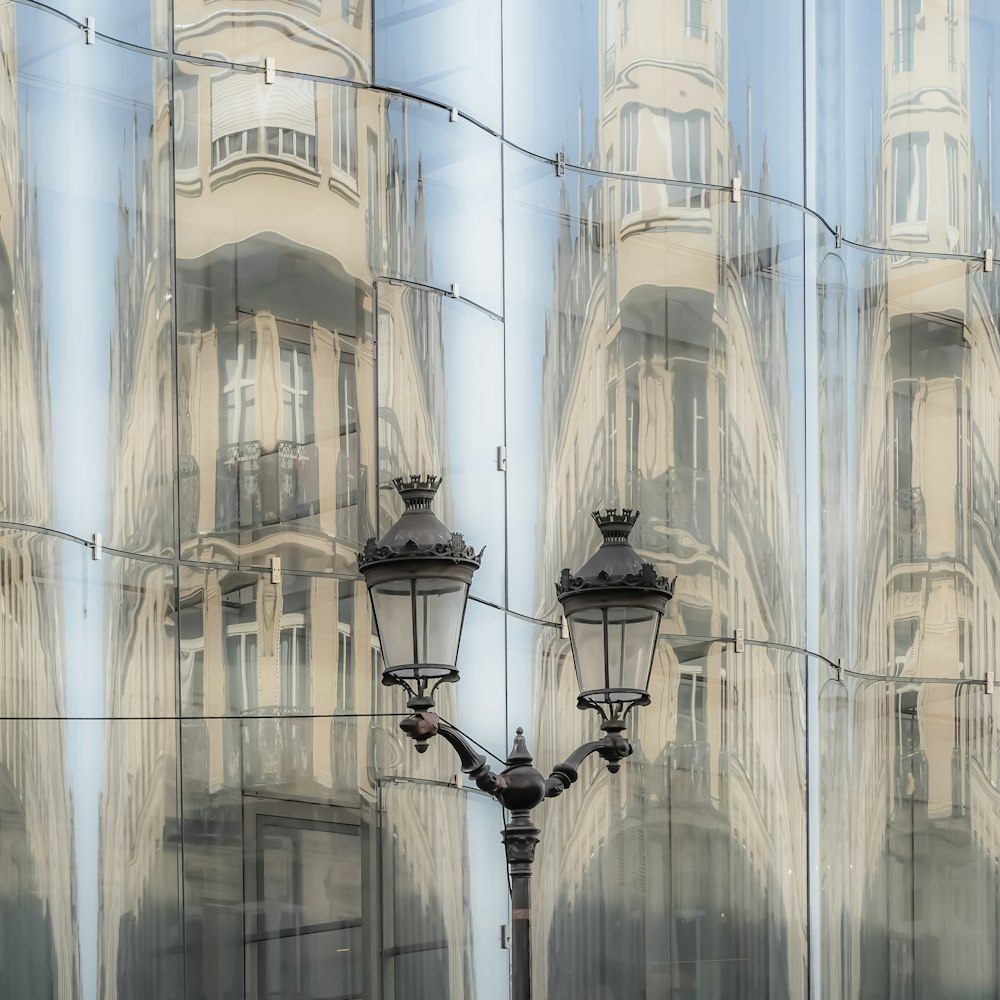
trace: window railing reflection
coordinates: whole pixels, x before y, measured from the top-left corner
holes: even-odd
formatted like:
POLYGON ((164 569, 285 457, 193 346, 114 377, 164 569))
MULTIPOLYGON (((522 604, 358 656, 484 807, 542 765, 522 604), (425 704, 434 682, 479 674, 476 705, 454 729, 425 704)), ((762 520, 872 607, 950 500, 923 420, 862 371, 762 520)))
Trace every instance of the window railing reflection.
POLYGON ((312 709, 290 709, 283 706, 264 706, 246 713, 241 718, 243 774, 243 788, 288 784, 312 777, 313 763, 313 719, 308 714, 312 709))
POLYGON ((896 560, 921 560, 926 558, 926 511, 922 488, 910 486, 896 490, 894 509, 894 551, 896 560))
POLYGON ((222 447, 217 454, 216 489, 216 530, 230 531, 306 520, 319 513, 318 452, 316 445, 279 440, 274 452, 263 454, 259 440, 222 447))

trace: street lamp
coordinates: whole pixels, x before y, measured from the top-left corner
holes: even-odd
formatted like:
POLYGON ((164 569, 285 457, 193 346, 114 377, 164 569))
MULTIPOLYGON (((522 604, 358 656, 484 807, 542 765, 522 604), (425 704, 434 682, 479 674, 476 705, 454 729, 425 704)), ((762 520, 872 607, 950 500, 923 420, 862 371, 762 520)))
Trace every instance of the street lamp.
POLYGON ((404 504, 404 512, 379 542, 371 537, 357 560, 369 591, 384 662, 382 684, 406 688, 411 713, 399 726, 423 753, 432 737, 441 736, 456 750, 463 771, 483 790, 494 796, 512 815, 502 835, 511 879, 512 919, 512 1000, 530 1000, 530 875, 540 831, 531 821, 531 811, 546 798, 559 795, 577 780, 581 764, 594 753, 600 756, 613 774, 634 750, 625 735, 627 715, 633 708, 649 704, 649 680, 660 621, 675 584, 658 574, 650 563, 644 563, 627 541, 639 512, 610 510, 593 515, 603 537, 601 546, 576 575, 565 568, 555 590, 566 617, 579 685, 578 708, 597 711, 603 737, 581 745, 546 777, 535 768, 520 727, 503 771, 497 775, 470 741, 433 711, 436 686, 460 680, 456 664, 469 587, 482 558, 434 515, 430 507, 441 478, 413 476, 392 481, 404 504))

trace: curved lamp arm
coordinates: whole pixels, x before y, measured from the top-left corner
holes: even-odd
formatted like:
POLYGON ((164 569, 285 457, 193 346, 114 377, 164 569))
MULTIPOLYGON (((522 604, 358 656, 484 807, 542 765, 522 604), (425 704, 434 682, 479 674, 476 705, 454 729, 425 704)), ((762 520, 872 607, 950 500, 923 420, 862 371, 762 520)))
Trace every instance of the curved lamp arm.
POLYGON ((633 748, 630 742, 622 735, 625 725, 622 720, 614 719, 605 722, 602 727, 606 734, 602 739, 588 742, 581 745, 565 760, 553 768, 545 783, 545 797, 554 797, 559 795, 577 781, 581 765, 590 755, 597 753, 605 760, 611 773, 618 773, 620 761, 633 753, 633 748))
POLYGON ((459 757, 462 771, 482 790, 494 796, 504 789, 505 783, 503 777, 492 770, 485 757, 476 751, 472 745, 461 732, 438 716, 435 712, 426 709, 417 711, 400 723, 400 727, 407 736, 414 740, 418 752, 426 752, 428 741, 435 736, 440 736, 450 744, 459 757))

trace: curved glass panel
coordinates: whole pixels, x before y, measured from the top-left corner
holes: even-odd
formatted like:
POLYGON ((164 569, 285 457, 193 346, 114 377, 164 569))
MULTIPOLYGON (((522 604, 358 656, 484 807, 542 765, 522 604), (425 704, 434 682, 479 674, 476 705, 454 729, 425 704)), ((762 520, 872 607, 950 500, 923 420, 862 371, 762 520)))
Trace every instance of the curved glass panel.
POLYGON ((50 536, 22 530, 0 530, 0 649, 4 650, 2 715, 20 717, 151 717, 172 715, 176 707, 176 652, 173 568, 162 564, 107 555, 95 562, 86 547, 50 536))
POLYGON ((264 6, 252 0, 231 0, 222 6, 198 0, 173 0, 174 43, 177 54, 202 57, 223 63, 262 67, 271 59, 276 69, 364 83, 371 80, 372 13, 370 0, 271 0, 264 6))
MULTIPOLYGON (((81 28, 74 28, 77 39, 81 39, 81 30, 91 18, 96 32, 110 39, 163 50, 169 47, 169 25, 168 0, 136 0, 121 4, 115 0, 45 0, 45 6, 74 18, 81 28)), ((18 7, 17 0, 12 0, 6 6, 11 16, 23 17, 26 9, 18 7)), ((47 17, 46 21, 55 29, 56 23, 66 23, 60 18, 47 17)))
POLYGON ((1000 13, 984 0, 940 0, 883 4, 881 17, 871 17, 871 6, 857 0, 815 3, 815 59, 806 59, 813 75, 809 122, 811 157, 811 204, 850 239, 907 253, 956 253, 980 256, 996 243, 995 203, 998 191, 993 169, 996 150, 993 98, 1000 72, 996 44, 1000 13))
MULTIPOLYGON (((485 546, 484 558, 472 581, 473 594, 501 604, 505 586, 505 477, 498 469, 499 449, 504 443, 504 325, 471 305, 419 288, 381 281, 377 285, 377 340, 379 483, 388 485, 395 476, 434 472, 444 477, 436 502, 441 520, 451 529, 461 533, 478 552, 485 546)), ((401 513, 401 505, 393 490, 381 491, 377 536, 381 536, 401 513)))
POLYGON ((0 180, 0 420, 7 431, 0 439, 0 516, 3 520, 58 528, 88 540, 94 532, 103 534, 105 544, 136 552, 169 555, 174 548, 172 324, 169 207, 169 132, 166 62, 102 42, 87 47, 77 29, 51 14, 17 5, 16 37, 4 39, 3 162, 0 180))
POLYGON ((183 990, 184 956, 178 947, 184 925, 179 886, 181 853, 177 801, 178 763, 177 724, 168 720, 68 721, 0 720, 0 855, 6 872, 0 884, 0 925, 3 929, 4 984, 13 996, 96 997, 105 983, 114 982, 122 994, 172 1000, 183 990))
POLYGON ((685 0, 670 4, 639 3, 628 0, 560 0, 542 5, 525 0, 504 3, 504 60, 505 136, 531 152, 552 159, 562 149, 569 163, 625 174, 727 185, 738 175, 746 188, 796 199, 802 196, 803 138, 801 119, 802 73, 802 6, 794 0, 780 0, 749 6, 739 0, 685 0))
MULTIPOLYGON (((596 757, 588 760, 575 787, 538 811, 543 829, 536 870, 534 974, 553 1000, 603 992, 622 995, 706 994, 799 997, 807 991, 804 657, 752 647, 734 656, 723 643, 661 642, 651 682, 652 706, 633 712, 631 737, 637 750, 614 778, 596 757)), ((596 727, 596 716, 562 710, 573 671, 552 675, 550 655, 536 666, 539 689, 538 757, 548 762, 563 758, 596 727)))
POLYGON ((510 154, 506 171, 507 362, 510 373, 508 401, 510 564, 536 568, 511 580, 510 607, 554 622, 558 619, 550 586, 563 566, 580 565, 593 546, 585 512, 610 505, 637 508, 642 512, 633 537, 640 555, 685 581, 664 615, 664 632, 720 636, 739 625, 752 637, 798 644, 803 634, 801 523, 804 475, 804 434, 801 212, 750 197, 735 205, 699 188, 608 180, 570 171, 561 180, 519 154, 510 154))
POLYGON ((474 997, 484 1000, 503 1000, 509 995, 506 955, 489 937, 498 924, 507 922, 507 890, 504 858, 499 836, 504 816, 498 804, 479 794, 414 782, 386 782, 380 788, 382 838, 381 857, 384 886, 382 902, 382 975, 386 995, 422 1000, 474 997))
POLYGON ((476 0, 450 0, 443 4, 413 4, 403 0, 375 0, 375 83, 442 102, 499 131, 501 124, 501 4, 481 3, 476 0))

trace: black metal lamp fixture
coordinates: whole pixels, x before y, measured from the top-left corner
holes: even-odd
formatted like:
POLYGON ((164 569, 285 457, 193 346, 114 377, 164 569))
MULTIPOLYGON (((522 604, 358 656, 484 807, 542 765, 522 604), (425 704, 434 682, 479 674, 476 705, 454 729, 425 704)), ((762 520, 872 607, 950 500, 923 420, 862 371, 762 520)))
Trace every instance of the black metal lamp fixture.
POLYGON ((594 512, 604 543, 576 575, 564 568, 556 591, 567 621, 580 689, 578 707, 598 712, 604 737, 581 745, 546 777, 534 767, 520 728, 503 771, 496 774, 471 742, 432 710, 435 687, 459 679, 456 661, 470 584, 481 559, 459 534, 451 533, 429 509, 441 478, 413 476, 392 481, 404 502, 405 511, 380 541, 369 539, 357 562, 368 588, 384 661, 383 684, 405 687, 411 714, 399 725, 423 753, 432 737, 441 735, 457 752, 463 770, 479 787, 496 797, 512 814, 503 834, 511 880, 512 908, 512 1000, 530 1000, 530 874, 540 830, 531 821, 530 812, 546 798, 557 796, 575 782, 584 759, 598 753, 613 774, 633 749, 624 734, 629 710, 650 703, 648 688, 659 624, 676 583, 658 575, 651 564, 643 562, 627 540, 639 514, 633 510, 594 512))

